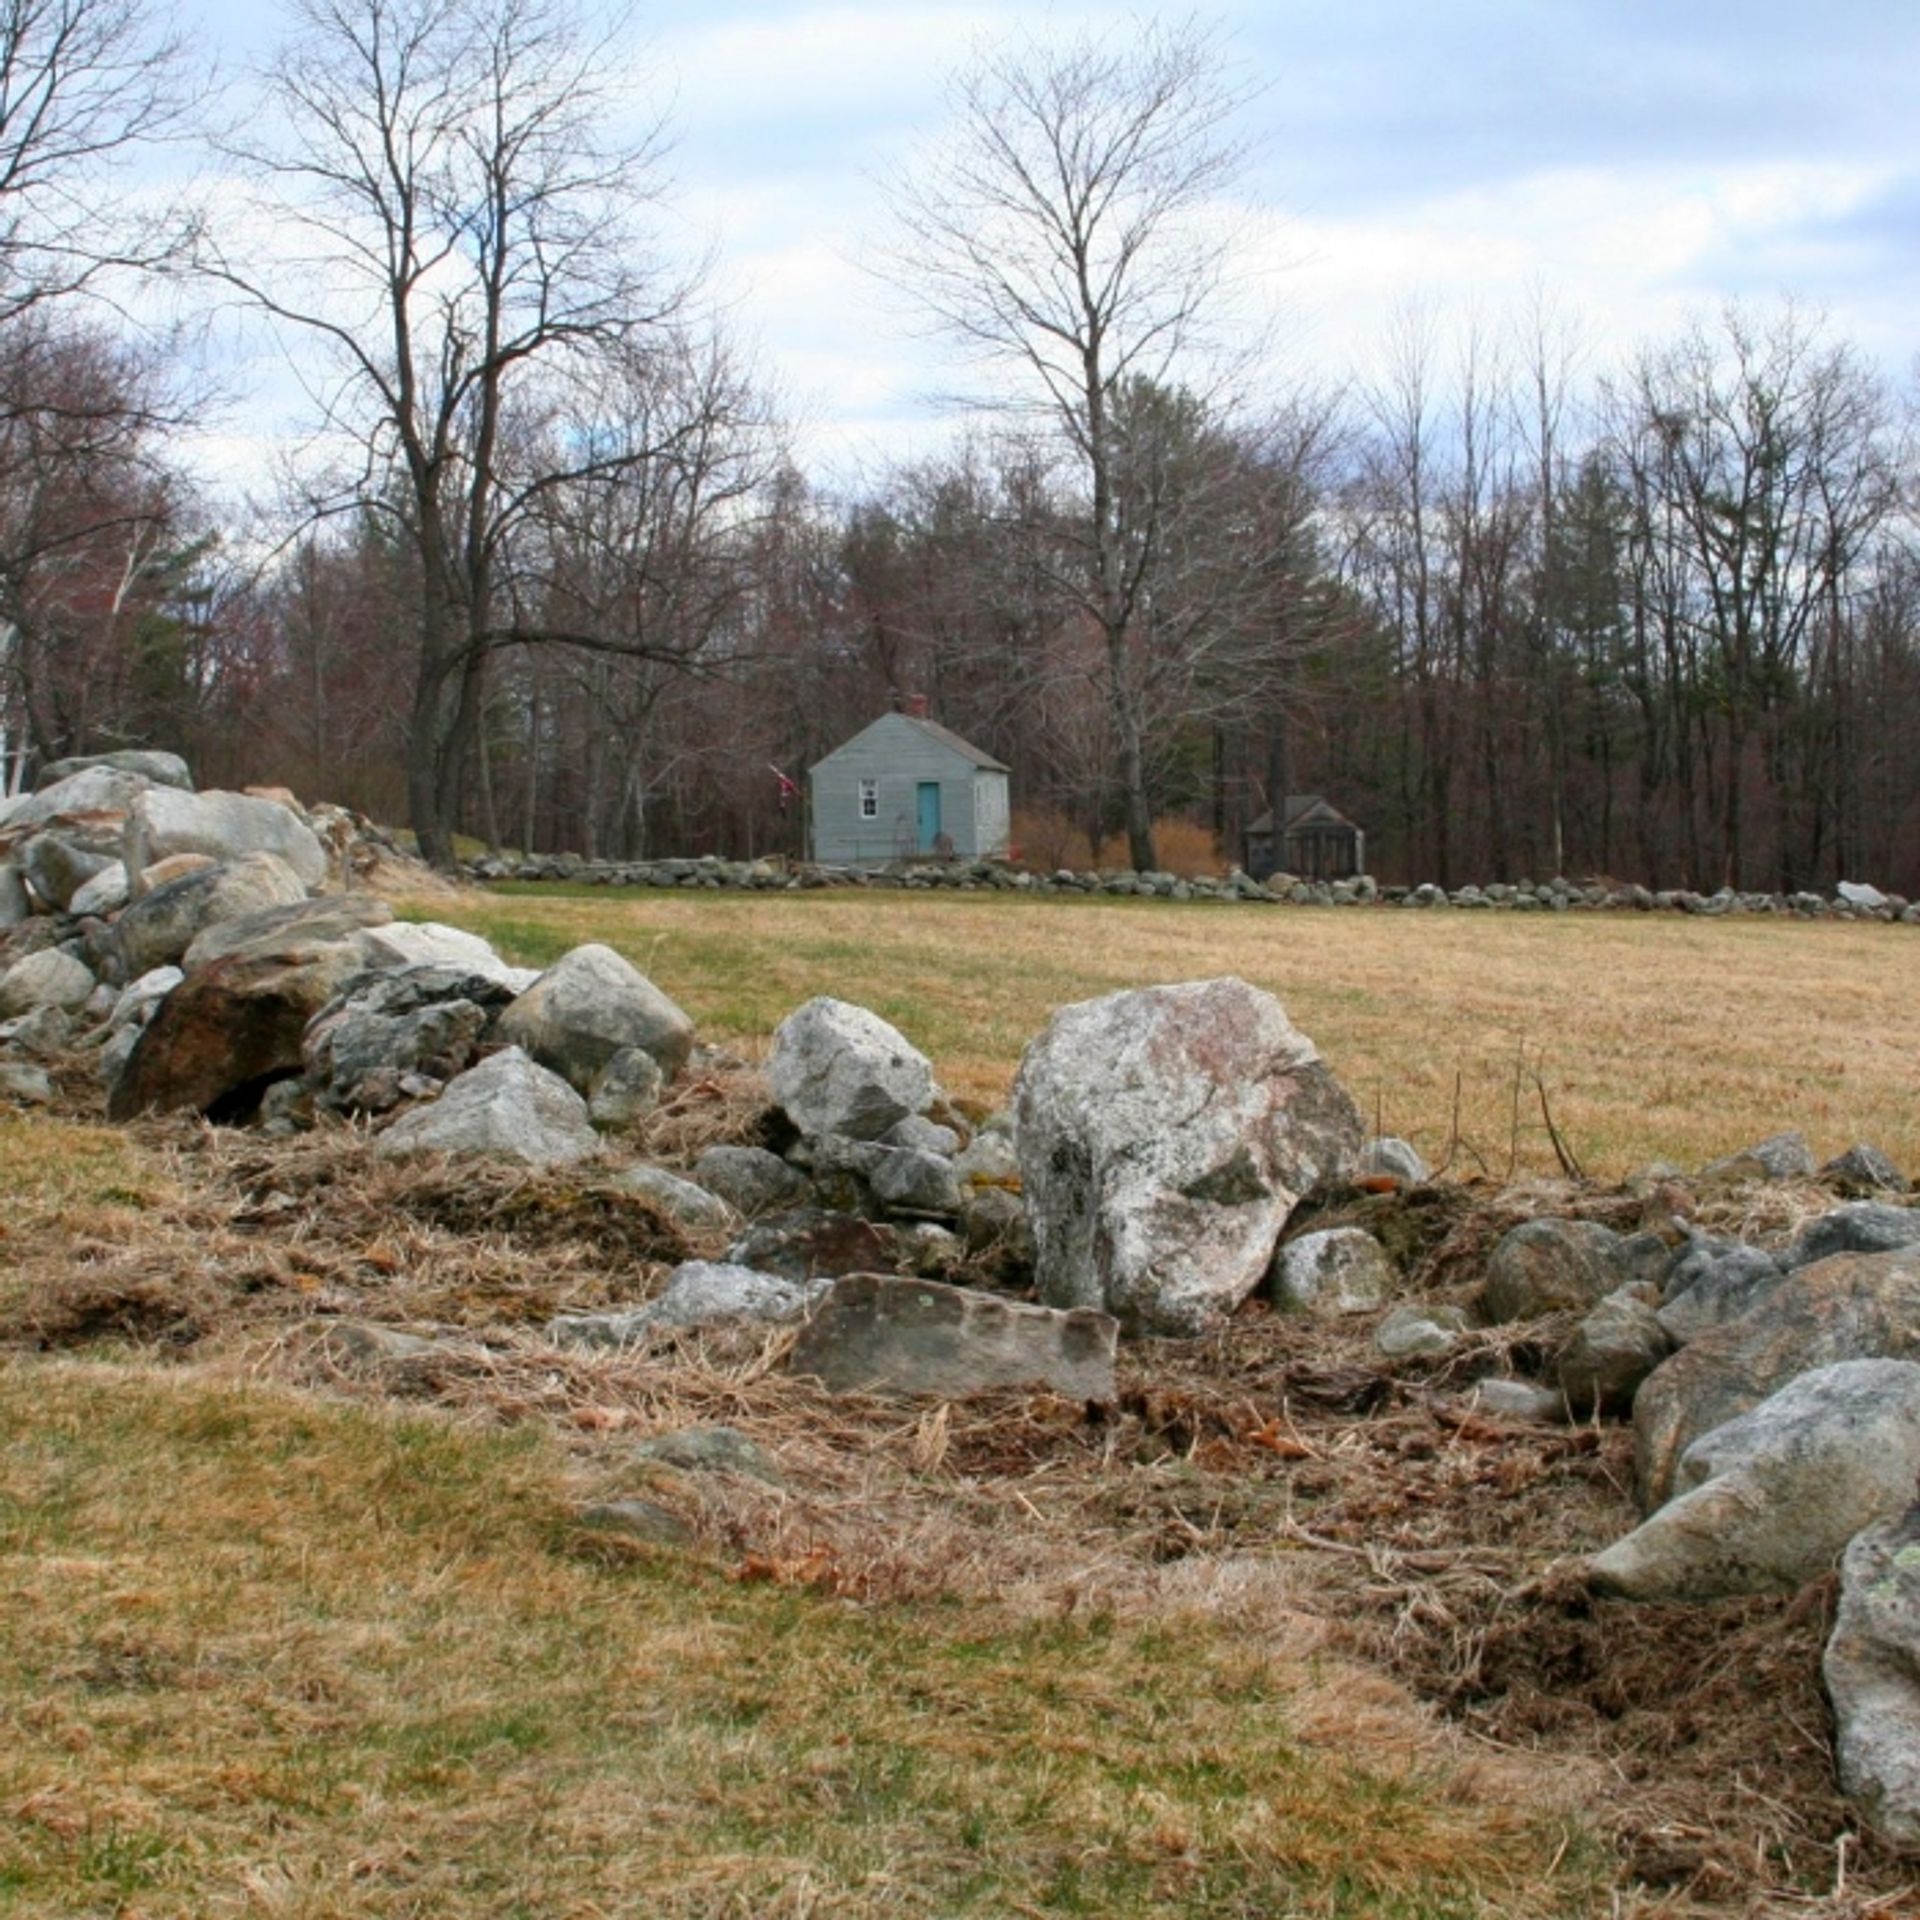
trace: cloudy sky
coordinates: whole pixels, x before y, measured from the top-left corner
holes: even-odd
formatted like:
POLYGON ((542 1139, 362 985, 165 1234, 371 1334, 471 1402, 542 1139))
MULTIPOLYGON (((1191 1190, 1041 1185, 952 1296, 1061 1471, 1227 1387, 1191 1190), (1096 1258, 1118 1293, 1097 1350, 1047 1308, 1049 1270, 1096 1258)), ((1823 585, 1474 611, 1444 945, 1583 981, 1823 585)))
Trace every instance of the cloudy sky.
MULTIPOLYGON (((1250 90, 1249 273, 1275 311, 1285 361, 1330 378, 1366 370, 1396 313, 1417 305, 1455 325, 1473 313, 1494 326, 1540 296, 1578 319, 1599 360, 1733 297, 1764 303, 1791 293, 1902 377, 1920 348, 1920 4, 1895 0, 1414 0, 1243 0, 1202 10, 1250 90)), ((671 113, 677 216, 688 244, 712 243, 733 317, 806 425, 803 451, 813 463, 850 473, 938 439, 939 357, 860 269, 882 222, 875 178, 941 124, 945 72, 979 42, 1010 31, 1126 30, 1132 10, 1024 5, 804 4, 799 0, 661 0, 639 12, 647 84, 671 113)), ((261 50, 272 10, 213 0, 207 23, 234 59, 261 50)))

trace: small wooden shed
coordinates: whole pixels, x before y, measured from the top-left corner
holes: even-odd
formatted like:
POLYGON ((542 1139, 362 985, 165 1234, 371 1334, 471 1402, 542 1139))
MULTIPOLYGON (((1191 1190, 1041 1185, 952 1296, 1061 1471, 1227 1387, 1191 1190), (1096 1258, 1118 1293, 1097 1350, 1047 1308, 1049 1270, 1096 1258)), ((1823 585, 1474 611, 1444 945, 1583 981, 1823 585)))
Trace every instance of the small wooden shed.
POLYGON ((896 711, 880 717, 814 765, 809 774, 811 857, 827 864, 875 865, 906 858, 1004 858, 1010 840, 1008 767, 921 714, 896 711))
POLYGON ((1306 879, 1335 880, 1356 877, 1365 872, 1365 840, 1364 831, 1319 795, 1286 795, 1277 837, 1271 810, 1251 822, 1245 830, 1244 868, 1251 877, 1263 880, 1278 870, 1306 879))

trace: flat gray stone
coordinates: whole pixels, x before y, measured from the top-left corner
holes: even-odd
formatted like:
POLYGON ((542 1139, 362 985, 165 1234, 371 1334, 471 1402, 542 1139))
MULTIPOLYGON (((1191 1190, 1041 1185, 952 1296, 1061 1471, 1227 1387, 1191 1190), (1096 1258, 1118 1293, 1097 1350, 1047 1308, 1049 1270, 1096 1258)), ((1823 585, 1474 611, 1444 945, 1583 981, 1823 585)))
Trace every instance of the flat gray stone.
POLYGON ((1871 1200, 1850 1202, 1804 1224, 1796 1235, 1781 1263, 1787 1270, 1795 1270, 1840 1253, 1879 1253, 1920 1244, 1920 1210, 1871 1200))
POLYGON ((635 1445, 636 1457, 688 1472, 720 1472, 778 1485, 783 1477, 765 1450, 741 1431, 723 1424, 685 1428, 647 1437, 635 1445))
POLYGON ((659 1503, 639 1498, 626 1498, 582 1507, 577 1517, 579 1525, 591 1530, 626 1538, 648 1545, 679 1549, 691 1545, 697 1536, 686 1521, 659 1503))
POLYGON ((818 1378, 834 1392, 875 1391, 954 1398, 1001 1389, 1044 1388, 1073 1399, 1111 1401, 1118 1324, 1110 1315, 1084 1308, 1060 1311, 930 1281, 856 1273, 839 1280, 803 1328, 789 1362, 792 1373, 818 1378))

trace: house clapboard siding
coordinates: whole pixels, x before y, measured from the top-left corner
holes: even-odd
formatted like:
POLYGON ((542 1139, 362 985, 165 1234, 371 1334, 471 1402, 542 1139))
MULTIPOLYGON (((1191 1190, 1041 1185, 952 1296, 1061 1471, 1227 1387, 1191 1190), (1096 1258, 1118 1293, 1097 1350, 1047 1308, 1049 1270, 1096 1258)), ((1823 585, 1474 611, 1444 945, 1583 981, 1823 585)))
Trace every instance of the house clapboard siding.
POLYGON ((813 859, 828 864, 874 865, 916 857, 1004 857, 1011 828, 1007 768, 933 722, 913 714, 891 713, 879 718, 813 766, 809 774, 810 839, 813 859))

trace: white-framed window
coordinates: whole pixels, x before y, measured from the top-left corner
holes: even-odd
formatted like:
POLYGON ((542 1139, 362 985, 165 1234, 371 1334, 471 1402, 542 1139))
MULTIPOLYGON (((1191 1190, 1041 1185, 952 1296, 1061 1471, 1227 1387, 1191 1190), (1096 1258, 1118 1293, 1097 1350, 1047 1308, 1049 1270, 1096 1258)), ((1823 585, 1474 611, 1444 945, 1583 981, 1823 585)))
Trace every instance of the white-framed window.
POLYGON ((879 782, 877 778, 861 778, 858 784, 860 817, 865 820, 877 820, 879 813, 879 782))

